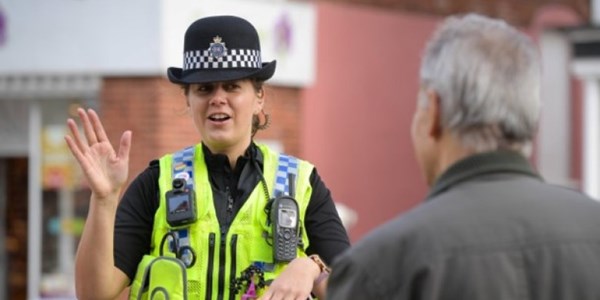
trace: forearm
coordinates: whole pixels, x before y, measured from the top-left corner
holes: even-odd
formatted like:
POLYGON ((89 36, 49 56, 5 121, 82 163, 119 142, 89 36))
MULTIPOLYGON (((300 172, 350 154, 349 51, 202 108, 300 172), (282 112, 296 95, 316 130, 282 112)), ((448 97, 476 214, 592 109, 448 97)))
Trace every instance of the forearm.
POLYGON ((76 256, 75 273, 76 292, 79 299, 114 299, 124 287, 123 276, 114 266, 113 246, 114 240, 114 224, 116 212, 116 206, 118 202, 118 195, 114 195, 115 199, 97 199, 93 195, 90 203, 90 207, 85 225, 76 256))

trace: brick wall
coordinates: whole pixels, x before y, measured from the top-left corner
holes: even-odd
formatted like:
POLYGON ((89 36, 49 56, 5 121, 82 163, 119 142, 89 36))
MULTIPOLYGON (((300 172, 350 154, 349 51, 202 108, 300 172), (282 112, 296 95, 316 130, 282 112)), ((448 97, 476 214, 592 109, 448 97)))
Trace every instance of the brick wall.
MULTIPOLYGON (((100 115, 110 140, 117 147, 122 132, 126 130, 132 130, 133 134, 132 147, 130 157, 130 179, 133 178, 147 166, 149 161, 192 144, 200 142, 200 136, 185 109, 185 99, 181 89, 164 78, 156 77, 139 77, 135 78, 104 78, 100 104, 100 115)), ((266 130, 258 132, 256 138, 279 140, 283 145, 286 152, 293 155, 300 155, 299 139, 300 119, 299 89, 267 86, 265 111, 271 115, 271 126, 266 130)))
POLYGON ((297 156, 302 156, 300 144, 300 132, 302 127, 300 123, 301 115, 300 90, 293 88, 287 88, 268 86, 266 88, 266 97, 264 111, 271 116, 271 124, 266 130, 262 130, 257 133, 255 139, 264 139, 277 140, 282 143, 286 153, 297 156))
POLYGON ((109 78, 104 80, 102 89, 99 113, 105 127, 108 136, 117 152, 118 145, 121 135, 125 130, 131 130, 133 134, 132 147, 130 157, 130 177, 140 172, 146 166, 151 158, 157 156, 157 141, 155 137, 159 124, 157 120, 156 104, 160 98, 157 86, 158 80, 145 78, 121 78, 117 79, 109 78))

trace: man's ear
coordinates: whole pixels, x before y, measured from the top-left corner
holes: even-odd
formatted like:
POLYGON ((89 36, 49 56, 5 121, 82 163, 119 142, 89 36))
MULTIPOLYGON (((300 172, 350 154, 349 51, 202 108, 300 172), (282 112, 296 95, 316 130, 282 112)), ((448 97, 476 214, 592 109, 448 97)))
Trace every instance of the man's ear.
POLYGON ((426 91, 427 103, 427 115, 429 123, 429 135, 435 139, 439 139, 442 134, 441 109, 441 99, 438 93, 434 90, 430 89, 426 91))

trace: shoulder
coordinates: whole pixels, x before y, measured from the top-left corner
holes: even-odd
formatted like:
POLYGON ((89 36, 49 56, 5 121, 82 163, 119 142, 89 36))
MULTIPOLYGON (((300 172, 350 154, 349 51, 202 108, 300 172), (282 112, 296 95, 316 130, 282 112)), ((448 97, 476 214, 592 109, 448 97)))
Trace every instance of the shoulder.
POLYGON ((155 159, 155 160, 150 161, 147 167, 141 172, 138 175, 132 182, 132 184, 141 183, 143 182, 144 184, 157 183, 158 178, 160 171, 160 169, 159 160, 155 159))
POLYGON ((364 299, 382 299, 389 295, 395 294, 404 285, 398 283, 409 283, 415 274, 418 267, 424 260, 425 255, 415 250, 412 243, 416 235, 411 236, 412 232, 403 226, 407 222, 403 217, 399 217, 379 227, 371 232, 336 259, 332 266, 333 271, 330 282, 330 290, 335 299, 346 299, 351 296, 362 295, 364 299))
POLYGON ((420 234, 421 230, 417 227, 418 222, 410 220, 410 216, 400 216, 380 226, 369 233, 352 247, 346 254, 358 265, 363 268, 369 268, 373 266, 378 266, 378 268, 394 268, 399 267, 398 262, 415 260, 413 255, 418 255, 420 252, 411 250, 416 245, 412 242, 417 242, 417 238, 420 238, 420 234), (403 255, 398 255, 398 253, 403 253, 403 255))
POLYGON ((438 213, 440 211, 435 204, 426 202, 418 205, 374 229, 351 247, 347 254, 353 257, 354 262, 364 268, 373 269, 373 277, 378 275, 374 273, 390 274, 387 278, 392 278, 391 274, 396 274, 398 270, 410 271, 415 269, 442 254, 448 241, 444 237, 444 224, 451 224, 451 218, 438 213))

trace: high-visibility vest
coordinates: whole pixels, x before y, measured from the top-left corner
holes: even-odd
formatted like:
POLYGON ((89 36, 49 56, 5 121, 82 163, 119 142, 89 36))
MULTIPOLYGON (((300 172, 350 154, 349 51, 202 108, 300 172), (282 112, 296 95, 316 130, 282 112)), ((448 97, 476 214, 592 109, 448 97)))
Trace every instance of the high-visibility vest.
MULTIPOLYGON (((242 292, 236 295, 232 290, 232 281, 239 277, 241 272, 253 264, 260 264, 265 266, 264 278, 267 282, 275 278, 286 265, 282 263, 273 263, 273 253, 272 242, 267 237, 272 235, 271 225, 267 225, 268 216, 265 211, 268 200, 262 183, 259 182, 233 220, 227 232, 222 234, 213 201, 212 190, 201 144, 197 144, 193 149, 193 179, 196 198, 196 210, 197 220, 188 227, 188 243, 194 251, 196 260, 192 267, 187 268, 167 249, 163 249, 163 256, 160 255, 160 246, 164 236, 172 229, 167 222, 167 215, 165 193, 172 188, 172 173, 173 165, 173 154, 166 155, 160 159, 160 175, 159 179, 160 203, 154 219, 150 254, 145 256, 140 263, 130 291, 130 299, 148 299, 151 294, 161 293, 169 295, 169 299, 185 299, 185 295, 191 299, 240 299, 242 292), (150 283, 159 288, 149 288, 150 283), (176 271, 183 274, 169 274, 176 271), (151 266, 158 270, 150 270, 151 266)), ((298 247, 298 256, 306 256, 304 250, 310 245, 304 226, 305 214, 312 191, 309 178, 315 166, 305 161, 297 159, 297 172, 294 197, 298 204, 301 241, 302 249, 298 247)), ((263 155, 263 174, 269 193, 273 197, 280 154, 263 145, 258 146, 263 155)))

